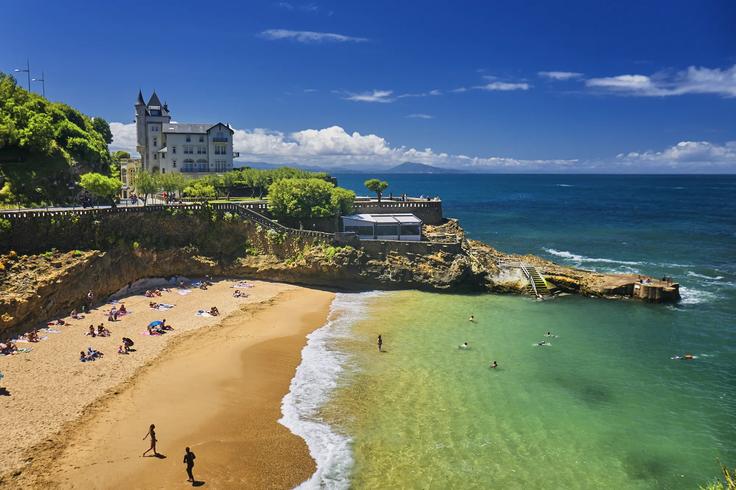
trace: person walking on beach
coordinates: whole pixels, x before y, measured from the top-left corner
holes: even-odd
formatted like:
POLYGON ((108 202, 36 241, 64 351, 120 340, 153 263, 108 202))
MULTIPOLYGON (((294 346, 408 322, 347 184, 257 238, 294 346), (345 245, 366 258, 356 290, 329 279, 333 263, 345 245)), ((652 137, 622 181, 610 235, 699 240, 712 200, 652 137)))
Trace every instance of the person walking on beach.
POLYGON ((382 337, 379 333, 377 341, 378 349, 379 352, 382 352, 382 348, 383 340, 382 342, 382 337))
POLYGON ((147 433, 143 439, 150 438, 150 447, 142 455, 144 458, 149 451, 153 451, 153 456, 158 456, 156 446, 157 440, 155 430, 155 425, 151 424, 147 433))
POLYGON ((188 482, 194 483, 195 481, 193 474, 194 461, 196 457, 194 453, 190 449, 189 447, 185 447, 185 454, 183 459, 183 463, 186 464, 186 470, 188 477, 188 482))

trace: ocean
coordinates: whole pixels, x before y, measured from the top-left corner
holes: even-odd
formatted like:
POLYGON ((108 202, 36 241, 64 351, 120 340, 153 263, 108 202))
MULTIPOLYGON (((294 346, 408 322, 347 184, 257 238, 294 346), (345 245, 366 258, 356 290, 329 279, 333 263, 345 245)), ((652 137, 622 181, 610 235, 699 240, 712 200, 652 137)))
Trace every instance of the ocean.
MULTIPOLYGON (((736 467, 736 200, 736 176, 455 175, 386 175, 392 193, 443 197, 445 215, 458 218, 469 236, 508 252, 535 254, 565 264, 593 270, 673 276, 682 286, 682 302, 673 306, 566 296, 542 302, 523 297, 485 294, 461 295, 409 291, 338 294, 327 324, 309 336, 301 364, 283 404, 284 424, 307 441, 319 470, 303 488, 377 488, 692 489, 720 475, 719 461, 736 467), (697 356, 692 362, 671 359, 687 352, 697 356), (385 352, 377 352, 376 335, 383 335, 385 352), (471 349, 457 348, 466 341, 471 349), (498 369, 487 367, 495 359, 498 369)), ((364 175, 337 175, 340 184, 363 194, 364 175)))

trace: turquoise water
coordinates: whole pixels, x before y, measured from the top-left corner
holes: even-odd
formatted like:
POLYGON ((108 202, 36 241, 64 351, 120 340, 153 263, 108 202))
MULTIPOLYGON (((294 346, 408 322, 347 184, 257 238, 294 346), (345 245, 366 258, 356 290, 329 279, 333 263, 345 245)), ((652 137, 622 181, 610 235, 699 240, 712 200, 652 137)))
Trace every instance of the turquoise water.
MULTIPOLYGON (((312 441, 313 450, 333 453, 321 466, 335 465, 345 479, 322 479, 330 487, 395 488, 694 488, 718 475, 717 459, 736 467, 736 209, 730 197, 736 187, 735 177, 489 176, 389 176, 396 193, 442 194, 448 215, 459 217, 469 234, 507 251, 535 253, 565 263, 591 269, 673 276, 683 284, 683 302, 676 306, 651 305, 630 301, 610 301, 570 296, 542 302, 514 296, 479 295, 465 296, 400 291, 371 297, 343 295, 332 321, 311 345, 343 367, 331 373, 330 387, 311 415, 347 441, 342 446, 312 441), (381 332, 387 353, 378 354, 374 338, 381 332), (671 360, 672 355, 695 353, 694 361, 671 360), (466 351, 456 347, 466 340, 472 347, 466 351), (499 369, 488 369, 491 360, 498 360, 499 369), (534 345, 545 338, 550 346, 534 345), (466 320, 473 313, 477 323, 466 320), (550 330, 556 337, 543 337, 550 330)), ((357 188, 365 177, 339 176, 341 185, 357 188)))

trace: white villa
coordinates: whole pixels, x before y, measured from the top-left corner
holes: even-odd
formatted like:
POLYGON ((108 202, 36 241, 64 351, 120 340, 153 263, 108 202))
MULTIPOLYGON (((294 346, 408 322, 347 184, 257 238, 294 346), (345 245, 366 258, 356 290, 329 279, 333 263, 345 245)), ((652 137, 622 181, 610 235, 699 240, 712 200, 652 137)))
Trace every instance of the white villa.
POLYGON ((398 213, 394 214, 357 214, 346 216, 342 216, 343 232, 353 232, 362 240, 390 240, 413 241, 420 241, 421 237, 422 221, 415 215, 408 213, 398 213))
POLYGON ((155 90, 146 104, 140 91, 136 103, 137 152, 141 155, 141 166, 143 170, 162 173, 180 172, 196 177, 209 173, 222 173, 233 169, 233 158, 239 155, 233 151, 233 131, 229 125, 221 123, 211 124, 191 124, 171 123, 171 117, 167 104, 161 104, 155 90))

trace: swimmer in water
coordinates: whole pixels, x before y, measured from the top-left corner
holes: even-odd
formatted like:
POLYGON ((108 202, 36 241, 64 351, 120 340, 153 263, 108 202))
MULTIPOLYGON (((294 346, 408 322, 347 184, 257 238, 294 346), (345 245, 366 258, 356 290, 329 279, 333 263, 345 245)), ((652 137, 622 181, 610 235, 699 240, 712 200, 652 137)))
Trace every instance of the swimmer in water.
POLYGON ((475 318, 474 315, 471 314, 468 320, 470 321, 468 322, 475 322, 475 318))
POLYGON ((547 342, 543 340, 536 343, 537 346, 547 346, 552 345, 547 342))
POLYGON ((557 335, 552 334, 549 330, 545 335, 545 337, 556 338, 557 338, 557 335))
POLYGON ((674 356, 670 359, 679 360, 692 360, 697 359, 697 356, 695 356, 691 354, 685 354, 682 356, 674 356))
POLYGON ((498 365, 497 361, 494 360, 488 367, 494 369, 498 367, 498 365))
POLYGON ((459 346, 457 347, 460 349, 466 350, 470 348, 470 347, 467 341, 465 342, 459 346))

